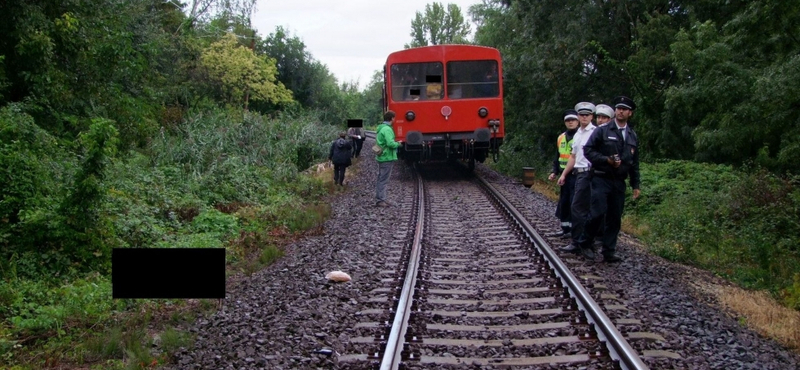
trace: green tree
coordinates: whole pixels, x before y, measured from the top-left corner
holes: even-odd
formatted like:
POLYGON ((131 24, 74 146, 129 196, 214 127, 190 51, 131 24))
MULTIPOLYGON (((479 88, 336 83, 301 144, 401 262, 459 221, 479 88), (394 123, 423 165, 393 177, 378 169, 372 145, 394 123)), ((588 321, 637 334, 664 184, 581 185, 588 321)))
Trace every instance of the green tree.
POLYGON ((293 101, 291 92, 284 87, 282 83, 278 82, 275 76, 277 70, 273 59, 256 56, 252 51, 238 44, 236 35, 229 33, 220 40, 212 44, 201 56, 201 62, 207 71, 212 81, 214 81, 226 102, 234 106, 248 108, 247 96, 254 100, 259 100, 277 104, 287 104, 293 101))
POLYGON ((295 98, 303 107, 314 107, 318 99, 315 97, 320 80, 314 80, 325 74, 307 50, 305 44, 300 38, 293 36, 281 26, 277 26, 274 32, 270 34, 256 46, 256 52, 276 59, 277 79, 293 92, 295 98))
POLYGON ((704 161, 738 164, 753 160, 774 170, 797 172, 800 168, 795 161, 788 160, 798 147, 797 140, 787 133, 800 127, 800 92, 790 80, 798 76, 798 57, 800 52, 800 8, 797 4, 766 0, 751 2, 738 8, 721 26, 712 21, 698 22, 680 31, 671 46, 673 63, 678 83, 667 91, 664 117, 691 135, 693 159, 704 161))
POLYGON ((75 262, 81 263, 83 268, 89 270, 98 267, 106 273, 110 267, 110 253, 113 246, 111 242, 112 238, 108 220, 101 217, 100 212, 106 196, 105 179, 108 167, 117 150, 118 132, 111 121, 104 119, 95 119, 88 130, 80 135, 78 142, 84 151, 81 167, 75 177, 69 193, 61 205, 59 212, 66 227, 59 236, 67 252, 75 262))
POLYGON ((176 63, 168 51, 182 43, 165 30, 184 15, 177 9, 163 6, 163 0, 148 0, 133 2, 119 2, 103 0, 69 1, 36 0, 23 2, 0 2, 0 9, 0 55, 4 56, 3 66, 8 86, 3 92, 3 102, 25 102, 24 109, 36 119, 37 124, 54 134, 74 138, 89 127, 93 117, 112 118, 121 135, 128 138, 122 145, 135 146, 143 144, 157 129, 155 118, 167 90, 166 75, 176 63))
POLYGON ((319 111, 322 122, 340 123, 344 110, 340 109, 342 100, 342 88, 327 66, 314 58, 306 49, 304 42, 299 38, 292 35, 279 25, 276 30, 256 45, 256 52, 275 59, 278 73, 277 77, 284 85, 292 91, 297 102, 304 108, 319 111))
POLYGON ((514 0, 508 8, 496 0, 485 0, 469 9, 477 26, 475 43, 500 48, 504 59, 506 111, 508 139, 506 149, 544 154, 550 151, 553 138, 561 130, 559 117, 563 110, 582 100, 607 103, 616 95, 625 94, 633 97, 638 104, 633 123, 640 135, 641 152, 646 160, 658 158, 690 159, 735 164, 752 160, 776 170, 795 170, 797 162, 785 160, 798 143, 785 131, 797 127, 799 93, 786 79, 796 75, 796 57, 800 52, 800 7, 794 3, 771 0, 727 2, 722 6, 715 0, 687 1, 648 0, 636 2, 595 2, 542 0, 514 0))
POLYGON ((418 11, 411 23, 412 30, 410 34, 412 38, 412 42, 405 45, 405 48, 417 47, 430 45, 451 44, 465 44, 469 43, 468 37, 470 32, 470 26, 466 21, 459 6, 455 4, 448 4, 446 9, 441 3, 436 2, 426 5, 424 14, 418 11))
MULTIPOLYGON (((194 26, 197 21, 207 21, 215 18, 219 19, 221 15, 224 18, 239 17, 246 20, 248 25, 250 17, 255 9, 256 0, 192 0, 182 5, 186 7, 186 18, 175 31, 178 32, 185 28, 189 29, 194 26)), ((180 5, 175 0, 168 1, 173 4, 180 5)))
POLYGON ((360 94, 360 98, 357 110, 354 118, 365 119, 365 125, 373 125, 382 121, 383 109, 382 105, 384 84, 382 70, 376 70, 373 74, 371 79, 364 90, 360 94))
POLYGON ((473 23, 477 25, 474 39, 474 43, 478 45, 491 46, 503 51, 508 49, 515 35, 513 31, 515 27, 513 23, 516 18, 511 15, 510 9, 499 0, 482 0, 482 3, 471 5, 468 11, 473 23))

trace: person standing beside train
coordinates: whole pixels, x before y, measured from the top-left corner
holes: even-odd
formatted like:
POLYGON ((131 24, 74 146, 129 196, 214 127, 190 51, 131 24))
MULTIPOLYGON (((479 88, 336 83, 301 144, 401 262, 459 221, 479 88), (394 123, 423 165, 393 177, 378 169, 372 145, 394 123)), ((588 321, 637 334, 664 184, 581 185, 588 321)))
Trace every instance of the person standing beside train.
POLYGON ((343 186, 344 177, 345 177, 346 168, 351 165, 351 161, 352 145, 350 141, 345 139, 346 137, 346 132, 340 132, 337 139, 331 144, 329 155, 329 159, 332 163, 334 167, 334 181, 336 185, 343 186))
MULTIPOLYGON (((573 109, 565 111, 564 122, 567 130, 558 136, 557 141, 558 156, 553 163, 553 169, 549 177, 550 182, 555 180, 557 175, 562 173, 568 162, 570 155, 572 141, 578 127, 578 113, 573 109)), ((555 234, 563 238, 570 238, 572 225, 571 216, 571 205, 574 188, 574 176, 567 174, 566 179, 563 184, 560 184, 560 193, 555 215, 560 219, 562 232, 555 234)))
POLYGON ((559 186, 565 184, 571 174, 574 178, 574 190, 571 207, 572 231, 571 229, 572 242, 561 249, 568 252, 580 253, 580 244, 584 235, 584 227, 589 217, 591 194, 591 167, 583 152, 583 147, 596 127, 591 121, 595 112, 595 104, 588 102, 582 102, 577 104, 575 108, 578 114, 579 127, 573 138, 569 160, 558 181, 559 186))
POLYGON ((581 251, 586 258, 594 260, 595 256, 592 246, 594 238, 601 227, 600 223, 605 219, 604 235, 602 239, 604 261, 609 263, 622 261, 616 254, 617 240, 624 208, 626 186, 624 180, 630 176, 630 185, 633 190, 633 199, 640 197, 640 181, 638 137, 628 123, 636 106, 633 100, 625 96, 618 96, 613 101, 615 109, 615 118, 606 125, 595 129, 584 148, 584 155, 591 161, 592 171, 590 219, 585 228, 586 239, 581 241, 581 251))
POLYGON ((384 121, 376 128, 376 144, 380 149, 380 153, 377 153, 378 171, 378 176, 376 184, 376 206, 381 207, 388 207, 392 205, 386 200, 386 189, 393 167, 394 163, 397 159, 396 149, 401 145, 396 141, 392 126, 395 120, 395 112, 388 110, 384 115, 384 121))

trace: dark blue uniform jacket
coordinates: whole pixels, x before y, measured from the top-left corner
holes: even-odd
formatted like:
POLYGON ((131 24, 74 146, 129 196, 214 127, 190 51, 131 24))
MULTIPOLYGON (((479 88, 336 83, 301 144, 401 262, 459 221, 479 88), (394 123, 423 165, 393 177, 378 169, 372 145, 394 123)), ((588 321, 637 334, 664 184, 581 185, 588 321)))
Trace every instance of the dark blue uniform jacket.
POLYGON ((624 141, 614 119, 604 126, 596 128, 583 148, 585 157, 591 162, 595 176, 625 180, 629 176, 632 189, 639 189, 640 183, 638 137, 629 123, 626 127, 627 139, 624 141), (607 162, 608 158, 616 154, 621 157, 621 165, 616 169, 607 162))

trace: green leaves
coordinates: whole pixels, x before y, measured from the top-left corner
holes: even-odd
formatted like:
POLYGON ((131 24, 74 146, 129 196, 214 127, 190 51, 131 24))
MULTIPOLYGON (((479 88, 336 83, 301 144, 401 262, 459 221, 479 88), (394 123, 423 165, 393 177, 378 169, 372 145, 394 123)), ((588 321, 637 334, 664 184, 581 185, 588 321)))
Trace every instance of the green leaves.
POLYGON ((411 23, 412 32, 409 34, 413 37, 411 43, 405 45, 405 48, 409 48, 432 45, 451 44, 466 44, 470 41, 466 39, 470 32, 470 28, 457 4, 448 4, 446 9, 440 2, 434 2, 426 5, 424 14, 418 11, 411 23))
POLYGON ((797 172, 800 166, 787 154, 799 147, 795 135, 782 134, 799 127, 800 93, 788 79, 797 77, 797 57, 800 53, 800 6, 791 2, 768 0, 720 4, 714 1, 670 2, 655 0, 632 2, 533 1, 527 0, 514 1, 509 9, 496 0, 485 0, 471 8, 472 17, 479 26, 475 36, 478 43, 500 48, 504 61, 507 134, 532 138, 526 143, 544 154, 562 127, 558 118, 562 111, 584 100, 607 104, 615 95, 629 95, 638 102, 633 122, 640 136, 643 158, 691 159, 739 165, 755 158, 774 171, 797 172))
POLYGON ((287 104, 292 101, 291 92, 284 87, 280 82, 276 82, 276 74, 277 70, 273 58, 266 59, 258 57, 250 50, 239 45, 234 34, 228 33, 220 40, 210 45, 201 55, 201 63, 207 71, 212 81, 214 81, 224 97, 230 105, 247 108, 248 99, 267 101, 274 104, 287 104))

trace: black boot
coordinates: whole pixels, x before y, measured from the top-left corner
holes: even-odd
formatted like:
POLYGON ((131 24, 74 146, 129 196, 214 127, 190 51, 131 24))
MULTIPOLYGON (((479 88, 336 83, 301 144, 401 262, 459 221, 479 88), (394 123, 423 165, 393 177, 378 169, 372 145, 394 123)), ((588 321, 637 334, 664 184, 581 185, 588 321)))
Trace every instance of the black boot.
POLYGON ((609 254, 603 254, 603 261, 607 263, 614 263, 622 261, 622 259, 614 254, 615 253, 611 253, 609 254))

